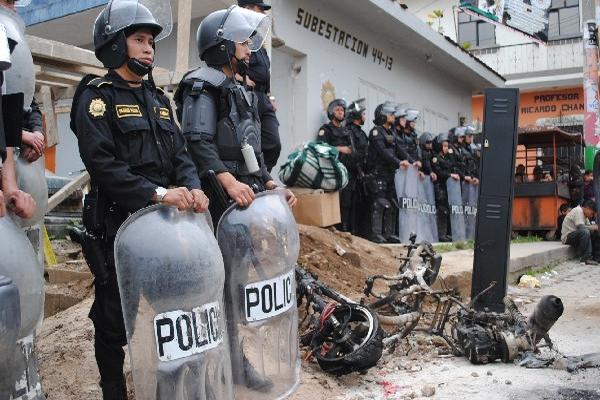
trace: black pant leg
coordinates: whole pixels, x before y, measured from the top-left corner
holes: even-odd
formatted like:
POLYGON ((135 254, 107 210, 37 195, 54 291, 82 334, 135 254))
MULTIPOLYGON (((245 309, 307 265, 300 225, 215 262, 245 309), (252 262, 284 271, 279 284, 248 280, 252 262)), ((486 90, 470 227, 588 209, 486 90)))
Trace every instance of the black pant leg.
POLYGON ((270 100, 267 94, 262 92, 257 92, 258 100, 258 107, 261 123, 261 145, 265 163, 268 171, 270 172, 275 165, 276 165, 281 153, 281 143, 279 131, 279 122, 270 100))

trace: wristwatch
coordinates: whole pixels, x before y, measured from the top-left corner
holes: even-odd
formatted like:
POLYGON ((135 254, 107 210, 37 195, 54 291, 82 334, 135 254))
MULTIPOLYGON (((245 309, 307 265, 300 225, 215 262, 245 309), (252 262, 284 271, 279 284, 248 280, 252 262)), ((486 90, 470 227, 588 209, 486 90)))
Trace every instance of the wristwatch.
POLYGON ((159 186, 155 190, 156 195, 157 203, 161 203, 166 195, 167 193, 167 189, 159 186))

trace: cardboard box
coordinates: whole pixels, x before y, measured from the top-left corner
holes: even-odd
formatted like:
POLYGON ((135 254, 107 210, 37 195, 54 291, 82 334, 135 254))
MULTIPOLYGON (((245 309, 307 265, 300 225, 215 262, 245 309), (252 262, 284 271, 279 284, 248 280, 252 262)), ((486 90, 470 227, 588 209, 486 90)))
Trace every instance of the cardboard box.
POLYGON ((298 199, 298 203, 293 209, 293 213, 298 224, 302 224, 321 227, 326 227, 341 223, 339 192, 325 192, 320 189, 317 190, 311 189, 290 187, 298 199))

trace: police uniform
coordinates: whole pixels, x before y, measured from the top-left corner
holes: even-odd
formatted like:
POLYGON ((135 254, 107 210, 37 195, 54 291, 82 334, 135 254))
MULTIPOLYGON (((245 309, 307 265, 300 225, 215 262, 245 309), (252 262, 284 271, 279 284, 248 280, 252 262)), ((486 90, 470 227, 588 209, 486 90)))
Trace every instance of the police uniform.
POLYGON ((270 61, 265 47, 251 54, 248 73, 249 78, 257 84, 253 89, 257 98, 257 106, 261 124, 261 134, 262 150, 266 167, 269 172, 276 164, 279 158, 281 151, 281 144, 279 132, 279 122, 268 94, 270 91, 270 61))
POLYGON ((352 154, 350 154, 349 171, 353 181, 351 182, 352 192, 351 231, 353 235, 361 235, 365 232, 366 218, 364 211, 368 206, 367 192, 365 186, 365 174, 367 170, 367 161, 369 142, 367 135, 360 126, 350 122, 346 126, 351 142, 352 154))
POLYGON ((464 143, 462 147, 462 153, 464 162, 465 172, 464 170, 465 176, 469 176, 473 178, 479 178, 479 171, 478 173, 479 166, 479 162, 476 156, 475 151, 472 150, 469 144, 464 143))
POLYGON ((397 155, 399 159, 406 160, 412 164, 417 161, 420 161, 418 146, 418 141, 417 134, 413 131, 408 126, 404 127, 398 124, 396 127, 396 133, 397 155))
POLYGON ((399 168, 400 160, 396 155, 396 144, 394 132, 381 126, 375 126, 371 131, 369 136, 368 159, 368 169, 370 173, 368 187, 371 198, 371 218, 369 238, 374 241, 381 241, 382 236, 386 241, 391 242, 397 241, 395 234, 395 227, 397 223, 397 203, 394 179, 395 171, 399 168))
POLYGON ((432 170, 437 176, 437 180, 435 183, 437 217, 438 233, 440 241, 450 241, 449 232, 449 220, 450 216, 449 211, 448 196, 446 184, 447 180, 451 179, 451 174, 458 173, 458 170, 454 161, 454 151, 450 148, 448 154, 443 154, 441 151, 431 159, 432 170))
MULTIPOLYGON (((83 211, 87 229, 98 229, 103 244, 102 248, 108 273, 106 282, 102 285, 96 277, 95 299, 89 315, 94 323, 96 356, 102 382, 114 382, 122 379, 124 354, 122 347, 127 343, 118 287, 114 265, 114 241, 119 227, 130 214, 149 205, 157 187, 181 186, 190 189, 200 189, 200 183, 192 161, 185 148, 185 141, 174 121, 168 98, 145 81, 138 87, 132 87, 115 72, 111 70, 106 76, 94 79, 84 78, 76 92, 71 113, 71 127, 78 140, 80 155, 90 175, 93 192, 98 192, 97 205, 98 218, 92 224, 83 211)), ((86 203, 85 208, 92 207, 92 203, 86 203)))
POLYGON ((24 112, 23 119, 23 129, 32 132, 43 132, 42 114, 40 110, 39 105, 34 97, 28 111, 24 112))
MULTIPOLYGON (((216 188, 212 188, 206 180, 208 171, 213 171, 217 174, 225 172, 231 173, 237 180, 250 186, 257 192, 264 191, 266 183, 272 179, 268 172, 261 151, 261 126, 257 106, 257 99, 254 92, 250 92, 220 71, 211 67, 202 67, 185 75, 175 95, 175 99, 183 133, 186 139, 188 149, 203 181, 207 196, 212 200, 216 198, 216 188), (241 149, 244 141, 253 147, 260 168, 258 172, 252 172, 247 169, 241 149)), ((211 200, 210 211, 214 221, 218 222, 219 217, 225 210, 224 205, 211 200)))

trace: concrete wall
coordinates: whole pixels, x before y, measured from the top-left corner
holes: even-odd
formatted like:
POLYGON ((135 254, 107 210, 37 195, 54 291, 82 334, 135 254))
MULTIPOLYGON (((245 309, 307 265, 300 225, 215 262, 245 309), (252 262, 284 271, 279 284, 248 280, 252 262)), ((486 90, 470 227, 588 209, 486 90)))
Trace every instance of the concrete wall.
POLYGON ((459 115, 465 115, 469 121, 471 110, 471 93, 469 89, 447 79, 434 65, 413 57, 392 44, 398 38, 384 38, 377 34, 375 25, 368 26, 355 15, 342 15, 322 2, 313 0, 273 0, 276 35, 285 41, 285 46, 273 50, 273 67, 272 88, 278 104, 278 114, 281 124, 280 130, 284 146, 280 163, 284 161, 291 149, 305 141, 315 138, 320 125, 326 121, 323 97, 329 82, 333 85, 336 97, 342 97, 350 101, 364 96, 367 101, 368 122, 364 130, 371 128, 374 109, 380 103, 388 99, 403 103, 408 103, 422 112, 419 124, 420 130, 430 130, 436 133, 447 130, 458 124, 459 115), (353 39, 349 39, 350 49, 319 34, 318 29, 314 32, 297 23, 299 7, 304 11, 304 15, 310 13, 370 45, 366 57, 351 51, 353 39), (385 57, 393 57, 391 69, 386 68, 385 63, 374 62, 371 51, 375 47, 383 51, 385 57))

